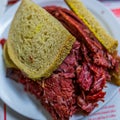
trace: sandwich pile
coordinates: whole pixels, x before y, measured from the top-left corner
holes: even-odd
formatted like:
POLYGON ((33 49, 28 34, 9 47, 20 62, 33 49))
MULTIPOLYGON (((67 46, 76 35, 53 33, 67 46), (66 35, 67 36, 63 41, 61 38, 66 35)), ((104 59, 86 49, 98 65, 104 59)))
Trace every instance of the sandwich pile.
POLYGON ((80 0, 65 0, 65 1, 71 9, 71 10, 57 6, 46 6, 43 8, 37 5, 29 0, 23 0, 17 11, 10 28, 8 39, 4 44, 3 55, 6 67, 6 73, 7 77, 17 81, 19 83, 23 84, 25 91, 30 93, 36 97, 45 108, 47 110, 48 110, 54 120, 68 120, 74 114, 78 112, 83 112, 87 114, 91 112, 94 108, 98 106, 99 101, 104 101, 105 94, 104 88, 107 87, 106 83, 107 81, 111 82, 111 81, 120 86, 120 79, 119 75, 120 69, 120 61, 118 56, 116 50, 118 43, 116 40, 106 33, 106 32, 97 21, 94 17, 81 2, 80 0))

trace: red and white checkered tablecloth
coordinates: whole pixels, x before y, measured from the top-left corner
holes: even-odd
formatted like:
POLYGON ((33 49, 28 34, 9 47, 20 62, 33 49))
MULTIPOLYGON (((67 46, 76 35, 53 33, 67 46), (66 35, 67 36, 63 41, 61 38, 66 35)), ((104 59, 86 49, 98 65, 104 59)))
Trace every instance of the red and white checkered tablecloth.
MULTIPOLYGON (((108 103, 101 109, 97 112, 90 116, 83 119, 84 120, 120 120, 120 88, 118 88, 118 92, 117 93, 112 100, 111 99, 109 103, 108 103)), ((0 100, 0 120, 28 120, 28 118, 26 118, 20 115, 14 111, 12 110, 5 104, 0 100)), ((100 0, 104 5, 112 11, 118 20, 119 23, 120 21, 120 0, 100 0)), ((15 0, 8 0, 9 5, 11 5, 17 1, 15 0)))

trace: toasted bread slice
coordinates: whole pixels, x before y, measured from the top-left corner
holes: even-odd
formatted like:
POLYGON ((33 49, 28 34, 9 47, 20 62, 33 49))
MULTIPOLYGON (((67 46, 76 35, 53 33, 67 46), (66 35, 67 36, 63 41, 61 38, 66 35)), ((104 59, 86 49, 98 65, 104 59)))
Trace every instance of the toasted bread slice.
POLYGON ((116 51, 116 49, 118 45, 118 41, 114 39, 111 35, 109 35, 106 31, 101 25, 98 21, 94 16, 86 7, 81 1, 82 0, 65 0, 65 1, 71 9, 72 10, 73 10, 76 15, 84 22, 93 33, 100 43, 111 53, 114 53, 112 52, 116 51))
MULTIPOLYGON (((117 50, 116 49, 118 45, 118 41, 116 40, 107 33, 106 31, 100 24, 93 15, 86 7, 81 1, 82 0, 65 0, 65 1, 74 13, 84 22, 94 35, 97 39, 110 53, 115 53, 113 52, 117 50)), ((111 82, 112 82, 117 85, 120 86, 120 64, 118 67, 118 72, 111 71, 110 73, 111 75, 111 82)))
POLYGON ((22 0, 22 2, 20 6, 17 11, 12 23, 11 26, 8 37, 7 45, 8 49, 8 53, 10 58, 13 62, 20 70, 26 74, 26 76, 34 80, 40 80, 38 79, 49 77, 53 72, 62 62, 69 53, 75 40, 75 36, 74 38, 63 26, 57 19, 52 16, 45 10, 31 1, 29 0, 22 0))
POLYGON ((15 64, 13 63, 8 54, 7 47, 7 41, 4 45, 3 51, 3 55, 6 67, 9 68, 17 68, 15 64))

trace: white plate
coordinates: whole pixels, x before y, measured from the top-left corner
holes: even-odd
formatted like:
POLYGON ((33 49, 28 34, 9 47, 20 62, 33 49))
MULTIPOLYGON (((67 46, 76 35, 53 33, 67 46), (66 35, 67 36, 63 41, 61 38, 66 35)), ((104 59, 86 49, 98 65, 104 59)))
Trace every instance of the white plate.
POLYGON ((1 19, 6 8, 6 7, 8 0, 0 0, 0 19, 1 19))
MULTIPOLYGON (((2 100, 9 106, 14 110, 23 115, 33 119, 42 120, 50 120, 50 117, 48 113, 46 113, 38 101, 30 95, 25 92, 24 91, 22 85, 18 84, 15 82, 5 77, 5 69, 3 60, 2 55, 2 48, 0 48, 0 90, 0 95, 2 100)), ((102 5, 98 2, 95 0, 90 0, 92 1, 86 0, 82 0, 89 9, 98 19, 103 25, 111 35, 119 41, 120 41, 120 26, 114 16, 102 5)), ((12 7, 12 8, 8 10, 4 16, 5 17, 1 19, 0 24, 0 38, 5 37, 3 38, 7 38, 9 27, 15 13, 15 12, 19 5, 19 3, 18 3, 12 7)), ((95 109, 92 113, 96 112, 98 110, 110 100, 111 100, 114 95, 115 95, 118 88, 115 85, 111 84, 108 83, 107 86, 108 86, 105 90, 107 93, 105 97, 105 102, 103 103, 99 102, 99 107, 95 109)), ((67 7, 63 0, 34 0, 42 6, 49 5, 59 5, 65 7, 67 7)), ((80 115, 75 115, 71 118, 74 120, 80 120, 83 116, 79 114, 80 115)), ((119 47, 119 52, 120 50, 120 45, 119 47)))

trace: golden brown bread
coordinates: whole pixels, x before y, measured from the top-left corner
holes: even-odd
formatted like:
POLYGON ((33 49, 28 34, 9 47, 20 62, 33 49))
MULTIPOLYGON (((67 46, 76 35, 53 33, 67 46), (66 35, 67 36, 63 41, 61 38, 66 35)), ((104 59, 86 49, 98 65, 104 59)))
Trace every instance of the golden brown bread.
POLYGON ((82 0, 65 0, 65 1, 71 9, 87 26, 93 33, 100 43, 111 53, 114 53, 112 52, 116 51, 116 47, 118 46, 118 41, 113 38, 113 37, 108 34, 106 30, 105 30, 94 16, 86 7, 81 1, 82 0))
POLYGON ((22 2, 16 13, 10 29, 7 43, 8 51, 9 56, 12 61, 20 70, 26 74, 26 76, 32 79, 36 80, 40 79, 44 77, 49 77, 53 72, 62 62, 69 53, 75 40, 75 39, 63 26, 58 20, 53 17, 46 11, 42 8, 31 1, 29 0, 22 0, 22 2))
POLYGON ((7 41, 4 45, 3 51, 3 55, 6 67, 9 68, 17 68, 10 58, 8 54, 7 47, 7 41))
MULTIPOLYGON (((85 24, 87 26, 97 39, 109 52, 114 54, 114 52, 115 52, 118 45, 118 41, 116 40, 107 33, 106 31, 100 24, 93 15, 86 7, 81 1, 82 0, 65 0, 65 1, 71 9, 85 24)), ((120 86, 120 66, 119 64, 118 69, 119 69, 117 73, 113 71, 111 73, 112 78, 112 82, 115 83, 115 84, 120 86)))

